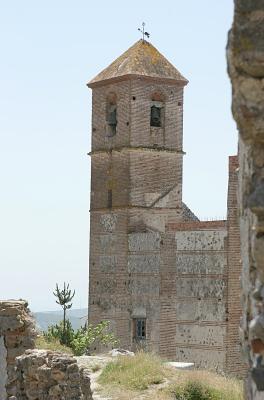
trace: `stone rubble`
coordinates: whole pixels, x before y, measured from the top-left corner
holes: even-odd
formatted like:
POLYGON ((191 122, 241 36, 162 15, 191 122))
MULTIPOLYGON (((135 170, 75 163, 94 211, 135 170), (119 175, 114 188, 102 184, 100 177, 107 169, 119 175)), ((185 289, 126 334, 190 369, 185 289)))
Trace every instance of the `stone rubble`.
POLYGON ((90 388, 90 379, 87 370, 78 367, 76 359, 67 354, 46 350, 27 350, 23 355, 17 358, 17 395, 11 400, 92 400, 92 394, 90 388))
POLYGON ((128 350, 122 349, 118 349, 118 348, 116 349, 112 349, 109 353, 109 355, 113 357, 124 356, 135 356, 135 353, 128 350))
POLYGON ((76 359, 64 353, 45 350, 34 350, 36 333, 35 324, 28 308, 27 302, 22 300, 18 301, 12 300, 0 301, 0 400, 92 400, 92 394, 90 386, 90 379, 88 370, 78 366, 76 359))
POLYGON ((16 391, 15 381, 16 377, 15 371, 16 361, 16 357, 21 355, 28 349, 34 348, 34 341, 36 334, 34 323, 28 308, 27 302, 22 300, 18 301, 10 300, 5 301, 0 301, 0 333, 2 354, 5 353, 5 363, 1 361, 0 370, 0 400, 5 399, 6 395, 10 396, 15 395, 16 391))

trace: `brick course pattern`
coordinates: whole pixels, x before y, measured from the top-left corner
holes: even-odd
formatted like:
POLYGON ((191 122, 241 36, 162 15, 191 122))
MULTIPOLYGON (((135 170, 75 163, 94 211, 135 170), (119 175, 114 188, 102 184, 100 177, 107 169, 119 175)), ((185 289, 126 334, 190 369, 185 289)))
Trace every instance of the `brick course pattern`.
MULTIPOLYGON (((149 59, 149 48, 146 53, 127 52, 125 58, 121 56, 119 60, 133 66, 130 58, 135 56, 139 64, 144 66, 144 76, 132 68, 125 76, 118 76, 118 70, 123 68, 123 64, 115 63, 89 84, 93 90, 91 169, 91 206, 89 302, 89 323, 96 323, 105 319, 111 321, 111 326, 120 341, 120 346, 133 350, 142 347, 160 354, 167 359, 194 362, 197 367, 216 369, 240 375, 244 374, 239 352, 238 328, 241 311, 239 278, 240 270, 240 255, 239 236, 236 218, 236 157, 230 157, 230 170, 227 221, 200 222, 182 201, 183 121, 183 86, 188 82, 184 79, 179 81, 165 78, 163 73, 154 77, 152 64, 167 65, 153 49, 149 59), (115 98, 117 120, 116 135, 108 136, 107 113, 109 98, 115 98), (157 98, 162 106, 162 123, 158 128, 150 125, 150 111, 157 98), (146 339, 135 339, 134 318, 146 318, 146 339), (151 58, 151 67, 147 68, 151 58)), ((145 48, 142 41, 135 46, 145 48)))

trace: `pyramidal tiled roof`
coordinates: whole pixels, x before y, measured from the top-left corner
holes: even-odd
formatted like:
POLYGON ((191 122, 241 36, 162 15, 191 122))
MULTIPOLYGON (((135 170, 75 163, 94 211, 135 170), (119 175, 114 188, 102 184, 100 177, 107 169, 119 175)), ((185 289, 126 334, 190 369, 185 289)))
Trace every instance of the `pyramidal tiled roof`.
POLYGON ((167 79, 181 83, 182 85, 186 85, 188 82, 174 66, 150 43, 142 39, 138 41, 87 84, 90 88, 102 81, 121 79, 130 75, 135 76, 148 77, 152 78, 167 79))

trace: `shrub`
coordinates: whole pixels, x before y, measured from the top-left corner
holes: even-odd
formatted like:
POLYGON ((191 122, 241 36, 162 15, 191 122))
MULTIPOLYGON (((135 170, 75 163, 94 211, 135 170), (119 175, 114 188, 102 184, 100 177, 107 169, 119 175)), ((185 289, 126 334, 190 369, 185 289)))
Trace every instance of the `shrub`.
POLYGON ((72 327, 71 323, 67 318, 65 321, 61 321, 59 324, 48 326, 48 331, 43 333, 43 335, 46 341, 49 342, 53 341, 55 339, 61 343, 63 345, 68 346, 66 347, 71 347, 72 340, 74 339, 75 333, 72 327))
POLYGON ((209 371, 201 371, 196 370, 192 371, 175 371, 174 382, 169 385, 164 391, 172 395, 175 400, 243 400, 243 395, 242 382, 236 379, 228 378, 209 371))
POLYGON ((79 329, 75 332, 69 320, 67 318, 65 321, 61 321, 59 324, 53 325, 48 328, 48 331, 43 333, 44 338, 46 343, 54 343, 55 340, 62 345, 64 345, 71 349, 74 355, 78 356, 89 353, 90 348, 95 342, 100 343, 106 345, 116 345, 118 342, 113 333, 109 332, 109 321, 103 321, 95 326, 91 325, 86 326, 79 329))
POLYGON ((173 391, 172 392, 177 400, 223 400, 223 397, 221 397, 221 393, 217 390, 209 387, 201 383, 197 382, 193 382, 189 381, 184 387, 175 387, 175 390, 173 391))
POLYGON ((109 327, 109 321, 103 321, 95 326, 89 325, 86 327, 78 329, 73 338, 70 345, 75 355, 79 356, 88 352, 94 343, 100 343, 106 345, 110 344, 115 346, 118 342, 113 333, 108 331, 109 327))

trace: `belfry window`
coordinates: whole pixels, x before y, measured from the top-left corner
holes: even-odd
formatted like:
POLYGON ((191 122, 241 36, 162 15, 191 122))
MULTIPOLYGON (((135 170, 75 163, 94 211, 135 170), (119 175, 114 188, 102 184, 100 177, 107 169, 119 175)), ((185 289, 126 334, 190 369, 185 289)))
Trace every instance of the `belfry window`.
POLYGON ((142 340, 146 339, 146 319, 144 318, 137 318, 133 320, 134 324, 134 338, 137 339, 142 340))
POLYGON ((107 136, 111 137, 115 135, 116 134, 117 122, 117 109, 116 98, 115 94, 112 94, 108 96, 107 105, 106 115, 107 131, 107 136))
POLYGON ((110 135, 108 136, 113 136, 116 134, 117 118, 117 112, 116 105, 111 105, 110 110, 109 108, 107 122, 109 127, 109 131, 110 135))
POLYGON ((157 107, 156 105, 152 105, 151 108, 151 116, 150 125, 153 127, 160 127, 162 126, 161 117, 161 107, 157 107))
POLYGON ((152 127, 163 128, 164 126, 164 96, 160 93, 157 92, 153 93, 151 97, 150 112, 150 126, 152 127))

